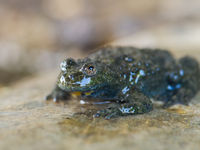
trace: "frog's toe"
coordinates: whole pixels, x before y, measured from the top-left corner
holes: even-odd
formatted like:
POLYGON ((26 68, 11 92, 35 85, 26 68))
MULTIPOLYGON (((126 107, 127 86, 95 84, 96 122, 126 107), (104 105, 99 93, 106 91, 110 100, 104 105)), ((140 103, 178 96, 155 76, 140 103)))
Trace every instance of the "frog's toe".
POLYGON ((53 99, 52 94, 47 95, 44 99, 46 101, 48 101, 52 99, 52 97, 53 99))
POLYGON ((96 114, 93 114, 93 118, 99 118, 101 116, 100 113, 97 112, 96 114))
POLYGON ((110 113, 112 114, 108 113, 102 113, 98 112, 92 116, 94 117, 92 118, 98 118, 103 117, 101 118, 109 119, 117 117, 116 113, 110 113))
POLYGON ((50 94, 45 97, 45 101, 49 101, 52 100, 54 102, 58 102, 59 98, 59 97, 53 94, 50 94))
POLYGON ((57 103, 58 101, 59 103, 59 99, 56 97, 54 97, 53 100, 53 102, 57 103))
POLYGON ((50 94, 45 97, 45 100, 48 101, 52 100, 52 101, 56 103, 60 101, 65 101, 69 99, 69 94, 67 93, 62 93, 54 92, 50 94))
POLYGON ((96 112, 97 113, 93 115, 93 118, 100 118, 101 117, 107 119, 115 118, 121 116, 120 113, 121 115, 121 113, 118 108, 105 108, 107 109, 100 110, 96 112))

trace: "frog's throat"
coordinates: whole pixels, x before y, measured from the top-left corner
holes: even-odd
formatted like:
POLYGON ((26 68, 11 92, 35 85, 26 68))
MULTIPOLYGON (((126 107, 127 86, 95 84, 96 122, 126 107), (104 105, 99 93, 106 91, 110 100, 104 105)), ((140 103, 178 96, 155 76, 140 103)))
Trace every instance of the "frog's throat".
POLYGON ((79 91, 74 91, 76 92, 72 92, 70 93, 72 97, 76 98, 81 96, 82 95, 88 96, 92 94, 94 92, 92 91, 83 92, 79 91))

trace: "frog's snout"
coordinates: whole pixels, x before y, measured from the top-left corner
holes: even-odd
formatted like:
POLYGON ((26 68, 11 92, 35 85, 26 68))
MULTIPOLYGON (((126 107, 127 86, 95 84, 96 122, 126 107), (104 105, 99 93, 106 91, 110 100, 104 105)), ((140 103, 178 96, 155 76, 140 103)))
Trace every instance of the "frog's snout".
POLYGON ((75 73, 66 74, 68 73, 60 74, 59 79, 59 81, 58 81, 60 84, 65 86, 70 85, 75 85, 80 84, 85 77, 83 73, 81 72, 73 72, 75 73))

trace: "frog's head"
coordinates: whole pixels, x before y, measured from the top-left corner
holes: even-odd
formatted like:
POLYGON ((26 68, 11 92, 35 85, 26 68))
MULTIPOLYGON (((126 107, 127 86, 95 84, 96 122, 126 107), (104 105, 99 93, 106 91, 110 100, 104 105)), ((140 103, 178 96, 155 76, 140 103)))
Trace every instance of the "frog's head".
POLYGON ((76 62, 73 58, 69 58, 65 60, 60 64, 61 72, 58 78, 57 85, 62 89, 66 91, 89 91, 98 89, 106 85, 112 84, 113 83, 115 79, 114 75, 115 75, 107 65, 101 62, 93 61, 89 59, 77 60, 76 62))

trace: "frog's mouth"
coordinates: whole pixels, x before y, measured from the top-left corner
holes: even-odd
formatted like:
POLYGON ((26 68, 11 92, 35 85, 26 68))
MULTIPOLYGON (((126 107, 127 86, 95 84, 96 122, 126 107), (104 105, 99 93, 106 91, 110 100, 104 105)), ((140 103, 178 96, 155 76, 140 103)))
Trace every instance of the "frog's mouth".
POLYGON ((58 79, 57 84, 59 87, 65 91, 72 92, 82 91, 86 91, 86 92, 91 90, 91 77, 89 77, 83 76, 82 79, 76 80, 75 81, 74 77, 72 78, 66 77, 66 75, 61 74, 58 79))
POLYGON ((74 84, 68 83, 64 84, 58 83, 57 85, 63 90, 67 92, 74 93, 76 95, 87 95, 85 96, 92 95, 90 94, 96 91, 103 86, 103 84, 101 85, 89 86, 91 85, 84 86, 80 86, 80 84, 74 84))
POLYGON ((102 87, 105 83, 100 84, 96 84, 92 82, 92 77, 88 77, 84 76, 79 80, 74 80, 67 78, 66 77, 66 76, 61 74, 58 79, 57 84, 61 89, 67 92, 74 92, 79 95, 80 93, 82 94, 89 95, 87 94, 92 92, 90 91, 95 91, 102 87))

